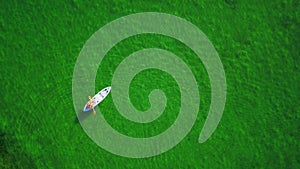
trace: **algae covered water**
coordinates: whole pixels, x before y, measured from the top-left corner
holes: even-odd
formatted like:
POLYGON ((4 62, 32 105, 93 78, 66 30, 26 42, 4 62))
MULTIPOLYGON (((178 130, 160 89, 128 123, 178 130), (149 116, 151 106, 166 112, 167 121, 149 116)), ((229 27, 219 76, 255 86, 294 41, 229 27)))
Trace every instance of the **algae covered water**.
MULTIPOLYGON (((300 168, 299 153, 299 109, 299 50, 300 46, 299 17, 300 6, 298 1, 280 1, 264 2, 227 0, 214 2, 202 1, 172 2, 145 1, 133 2, 119 1, 85 2, 70 0, 65 2, 55 1, 23 2, 15 1, 1 2, 0 33, 0 69, 1 73, 0 90, 1 101, 0 122, 0 168, 300 168), (199 134, 207 117, 211 101, 211 85, 207 70, 192 50, 180 41, 170 37, 158 34, 140 34, 124 39, 108 51, 97 71, 95 82, 95 91, 86 95, 85 102, 88 95, 93 95, 105 87, 111 85, 114 73, 120 63, 128 56, 137 51, 150 48, 157 48, 170 51, 184 61, 195 76, 200 94, 200 105, 195 124, 186 137, 172 149, 159 155, 147 158, 128 158, 116 155, 100 147, 90 139, 76 119, 76 111, 73 104, 72 93, 72 82, 74 67, 80 52, 87 40, 99 29, 108 23, 126 15, 151 11, 171 14, 191 22, 206 34, 218 53, 224 67, 227 88, 226 103, 222 119, 213 135, 203 144, 198 143, 199 134)), ((124 118, 117 109, 110 94, 101 104, 101 116, 118 132, 128 136, 137 138, 152 137, 167 130, 177 119, 181 100, 180 87, 171 75, 158 69, 148 69, 137 74, 131 82, 129 90, 131 103, 137 110, 145 111, 152 107, 147 96, 155 89, 159 89, 165 93, 167 103, 162 115, 151 123, 137 123, 124 118)), ((87 73, 96 64, 92 62, 85 67, 87 73)), ((85 118, 94 118, 93 114, 85 118)))

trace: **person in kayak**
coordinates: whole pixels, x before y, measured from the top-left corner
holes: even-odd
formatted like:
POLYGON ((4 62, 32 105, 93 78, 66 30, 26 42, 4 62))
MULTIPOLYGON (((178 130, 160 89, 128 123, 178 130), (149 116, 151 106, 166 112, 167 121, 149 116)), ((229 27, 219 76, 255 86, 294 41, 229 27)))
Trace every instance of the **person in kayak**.
POLYGON ((93 110, 93 114, 96 115, 96 111, 94 110, 93 106, 95 102, 90 95, 89 97, 88 95, 89 100, 90 100, 87 104, 88 109, 89 108, 92 108, 93 110))

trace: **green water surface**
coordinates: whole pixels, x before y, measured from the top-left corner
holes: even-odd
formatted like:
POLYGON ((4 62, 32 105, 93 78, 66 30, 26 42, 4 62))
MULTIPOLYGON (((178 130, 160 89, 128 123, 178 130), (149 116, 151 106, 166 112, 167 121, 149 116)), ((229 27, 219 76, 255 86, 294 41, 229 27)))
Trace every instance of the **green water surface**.
MULTIPOLYGON (((156 0, 146 1, 94 1, 88 2, 76 0, 58 1, 19 1, 13 0, 0 2, 0 116, 0 168, 128 168, 295 168, 300 168, 300 111, 300 87, 299 65, 300 59, 300 2, 295 0, 260 1, 256 0, 179 1, 160 1, 156 0), (198 144, 198 137, 207 115, 210 104, 210 84, 207 72, 195 54, 186 46, 177 40, 160 35, 145 34, 131 37, 120 42, 109 51, 103 60, 97 74, 95 92, 110 85, 114 71, 123 59, 135 51, 147 48, 161 48, 172 52, 185 61, 195 76, 198 83, 201 96, 200 108, 197 120, 190 133, 173 149, 157 156, 143 159, 132 159, 115 155, 99 147, 88 137, 79 124, 75 122, 76 115, 72 99, 72 77, 75 63, 81 49, 90 36, 104 25, 120 17, 134 13, 151 11, 172 14, 185 19, 195 25, 204 32, 214 45, 224 66, 227 84, 227 100, 223 116, 216 131, 209 140, 202 144, 198 144)), ((133 123, 119 114, 110 96, 101 103, 101 111, 106 120, 119 132, 132 137, 148 137, 156 135, 167 129, 176 119, 180 106, 180 91, 176 82, 170 75, 159 70, 151 69, 139 73, 130 84, 130 98, 134 106, 140 110, 147 110, 150 106, 148 95, 154 89, 158 88, 164 91, 168 99, 167 107, 163 115, 153 122, 146 124, 133 123)))

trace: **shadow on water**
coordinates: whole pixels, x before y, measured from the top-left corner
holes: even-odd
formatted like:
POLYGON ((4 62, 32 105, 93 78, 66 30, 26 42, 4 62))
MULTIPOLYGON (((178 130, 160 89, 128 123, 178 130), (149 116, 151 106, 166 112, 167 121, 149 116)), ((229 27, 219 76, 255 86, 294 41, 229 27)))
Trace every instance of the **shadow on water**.
POLYGON ((78 110, 77 113, 77 118, 76 116, 74 122, 77 123, 84 121, 86 118, 92 114, 92 111, 84 112, 82 110, 78 110))

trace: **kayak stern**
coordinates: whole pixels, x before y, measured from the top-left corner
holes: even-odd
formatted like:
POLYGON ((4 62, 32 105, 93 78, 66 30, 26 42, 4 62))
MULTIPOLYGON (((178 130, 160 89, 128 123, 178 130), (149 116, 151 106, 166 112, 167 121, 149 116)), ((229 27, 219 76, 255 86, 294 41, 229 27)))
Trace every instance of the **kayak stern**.
POLYGON ((83 112, 87 112, 91 110, 92 110, 92 108, 88 108, 87 104, 86 104, 83 110, 83 112))

